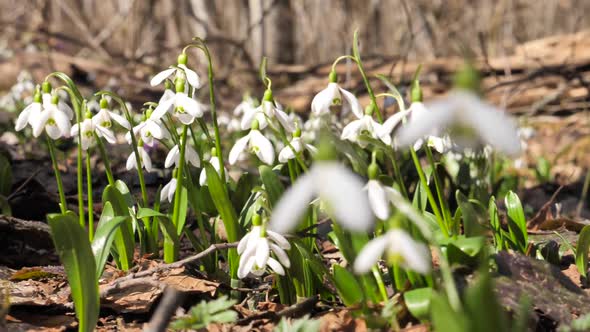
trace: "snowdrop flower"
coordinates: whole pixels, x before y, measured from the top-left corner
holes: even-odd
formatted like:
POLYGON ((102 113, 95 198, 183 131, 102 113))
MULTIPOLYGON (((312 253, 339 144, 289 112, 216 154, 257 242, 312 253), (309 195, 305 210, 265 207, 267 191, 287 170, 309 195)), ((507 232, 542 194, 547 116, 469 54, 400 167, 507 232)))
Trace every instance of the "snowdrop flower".
POLYGON ((32 126, 35 120, 39 115, 42 110, 41 95, 38 91, 34 96, 33 102, 26 107, 19 115, 16 121, 15 126, 15 131, 19 131, 25 128, 27 124, 32 126))
POLYGON ((452 91, 443 99, 425 105, 429 111, 426 116, 412 117, 405 126, 401 128, 396 136, 399 146, 407 146, 412 145, 419 139, 429 135, 435 135, 434 131, 438 129, 447 133, 454 144, 462 148, 473 149, 488 145, 508 155, 518 155, 520 151, 520 143, 517 132, 517 124, 501 110, 481 100, 475 92, 479 87, 479 77, 472 67, 468 66, 456 74, 456 89, 452 91))
MULTIPOLYGON (((154 120, 149 117, 150 111, 148 109, 148 114, 144 121, 141 122, 132 129, 134 135, 140 134, 139 135, 144 143, 151 146, 153 143, 154 139, 162 140, 169 137, 168 131, 164 128, 163 123, 159 120, 154 120)), ((130 144, 132 143, 131 134, 130 132, 127 132, 125 136, 126 141, 130 144)))
POLYGON ((342 88, 340 88, 337 82, 337 75, 333 70, 329 76, 329 84, 325 89, 321 91, 313 98, 311 106, 312 112, 317 115, 322 115, 330 112, 330 107, 343 104, 350 108, 355 115, 359 118, 362 118, 363 114, 362 108, 357 98, 350 92, 342 88))
POLYGON ((290 244, 281 234, 268 230, 259 223, 260 216, 256 214, 253 218, 253 226, 250 232, 243 237, 238 244, 237 251, 240 257, 238 272, 238 278, 243 279, 250 273, 256 276, 260 276, 264 273, 267 266, 274 272, 280 275, 285 275, 285 268, 290 268, 290 261, 285 251, 291 248, 290 244), (271 257, 271 253, 277 258, 271 257))
POLYGON ((283 128, 289 132, 293 132, 295 129, 294 123, 275 101, 271 89, 266 89, 261 105, 255 108, 251 108, 245 111, 241 123, 241 129, 246 130, 250 128, 253 120, 257 120, 259 124, 259 129, 264 129, 268 124, 268 119, 277 119, 283 128))
MULTIPOLYGON (((165 160, 165 165, 164 163, 165 168, 169 168, 173 165, 178 168, 180 161, 180 150, 178 145, 175 145, 169 152, 165 160)), ((198 153, 195 150, 190 144, 186 143, 185 146, 185 162, 187 162, 195 167, 200 167, 200 161, 198 153)))
POLYGON ((355 261, 353 268, 355 272, 360 274, 368 272, 379 260, 384 255, 389 264, 398 264, 402 267, 425 275, 431 271, 431 259, 429 250, 427 246, 414 240, 409 234, 400 229, 392 229, 383 235, 375 238, 368 242, 360 252, 355 261))
POLYGON ((73 119, 74 115, 73 111, 65 102, 61 101, 58 95, 53 93, 52 86, 48 81, 43 82, 41 89, 42 91, 42 102, 44 110, 55 108, 67 115, 68 119, 71 120, 73 119))
POLYGON ((173 200, 175 193, 177 185, 177 181, 175 177, 173 176, 169 182, 164 186, 160 192, 160 201, 164 201, 166 198, 170 204, 173 200))
POLYGON ((200 88, 200 80, 198 74, 194 71, 190 69, 186 66, 188 59, 187 55, 183 51, 178 57, 177 62, 177 66, 166 69, 157 74, 151 79, 150 84, 152 86, 156 86, 160 84, 167 78, 176 73, 176 78, 185 78, 192 87, 196 89, 200 88))
POLYGON ((66 113, 58 108, 58 97, 56 96, 52 97, 51 104, 43 104, 43 110, 37 114, 35 118, 30 119, 33 130, 33 135, 37 137, 45 130, 49 137, 55 140, 61 137, 69 137, 71 128, 70 118, 66 113))
POLYGON ((99 126, 95 124, 92 118, 88 117, 80 123, 79 127, 77 123, 72 126, 70 133, 72 137, 77 137, 80 130, 81 144, 82 149, 86 151, 89 147, 95 143, 95 133, 100 136, 105 138, 106 141, 112 144, 114 144, 116 141, 115 137, 112 131, 103 127, 99 126))
MULTIPOLYGON (((150 172, 153 170, 152 166, 152 162, 146 150, 144 149, 142 140, 137 144, 139 145, 137 149, 139 154, 141 163, 143 168, 148 172, 150 172)), ((135 152, 132 152, 129 156, 126 163, 126 169, 129 170, 133 169, 137 169, 137 161, 135 156, 135 152)))
POLYGON ((128 130, 131 128, 130 124, 125 118, 118 114, 108 109, 108 102, 104 97, 100 101, 100 110, 92 118, 94 124, 105 129, 110 129, 112 126, 113 120, 124 128, 128 130))
MULTIPOLYGON (((382 139, 379 135, 381 131, 381 125, 373 119, 372 114, 372 106, 369 106, 364 116, 358 119, 351 122, 346 126, 344 127, 341 135, 341 139, 346 140, 357 143, 363 148, 367 146, 367 141, 358 138, 362 134, 366 134, 371 137, 375 139, 382 139)), ((383 143, 390 144, 391 140, 388 136, 384 136, 385 142, 383 143)))
MULTIPOLYGON (((219 159, 217 156, 216 149, 212 147, 211 152, 211 156, 209 160, 209 162, 217 172, 219 175, 220 173, 220 164, 219 159)), ((206 186, 207 184, 207 177, 206 170, 203 168, 201 171, 199 178, 199 182, 201 186, 206 186)), ((224 166, 224 172, 226 179, 226 183, 229 179, 229 177, 227 169, 226 170, 224 166)))
POLYGON ((203 112, 204 106, 189 96, 184 91, 184 86, 185 84, 183 79, 176 79, 176 93, 173 95, 163 96, 158 105, 151 115, 151 120, 160 120, 167 112, 172 111, 173 116, 177 118, 182 123, 186 125, 191 125, 195 118, 199 118, 203 116, 203 112))
MULTIPOLYGON (((319 160, 287 190, 274 208, 270 223, 269 228, 280 233, 286 233, 294 230, 313 199, 317 197, 325 204, 329 214, 333 216, 337 222, 347 229, 354 231, 368 231, 373 225, 374 219, 369 204, 367 196, 363 191, 363 183, 355 174, 337 162, 326 160, 319 160)), ((322 149, 318 154, 322 154, 322 149)))
POLYGON ((252 123, 250 132, 245 136, 236 141, 229 154, 229 161, 231 165, 235 164, 242 152, 248 147, 250 151, 256 154, 261 161, 272 166, 275 158, 275 151, 270 141, 264 136, 263 136, 259 130, 259 126, 258 121, 254 120, 252 123))
POLYGON ((310 153, 315 154, 318 150, 313 146, 309 144, 304 143, 301 138, 301 131, 298 127, 293 134, 293 139, 289 143, 289 144, 282 148, 278 156, 279 162, 283 163, 287 163, 291 159, 295 158, 295 154, 299 154, 305 147, 310 153))
POLYGON ((242 102, 235 107, 233 111, 233 116, 238 117, 256 108, 257 101, 253 98, 247 95, 246 94, 243 98, 242 102))

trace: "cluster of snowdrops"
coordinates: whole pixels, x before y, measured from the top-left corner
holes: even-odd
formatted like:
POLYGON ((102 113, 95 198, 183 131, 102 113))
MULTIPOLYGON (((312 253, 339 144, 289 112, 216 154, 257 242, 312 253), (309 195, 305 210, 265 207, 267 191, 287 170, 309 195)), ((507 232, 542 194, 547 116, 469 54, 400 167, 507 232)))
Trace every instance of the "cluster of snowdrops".
MULTIPOLYGON (((451 215, 441 179, 435 169, 444 158, 476 158, 490 160, 497 153, 515 157, 522 150, 516 123, 501 110, 480 99, 478 74, 468 65, 458 73, 455 88, 444 97, 430 102, 423 101, 418 72, 409 87, 408 100, 384 77, 378 77, 389 89, 376 95, 364 70, 357 46, 352 54, 338 58, 326 80, 327 86, 313 97, 310 112, 297 114, 282 106, 273 94, 271 82, 262 69, 261 79, 266 89, 260 100, 248 95, 232 112, 219 112, 216 108, 212 65, 206 45, 198 40, 181 51, 176 63, 154 76, 150 82, 152 86, 164 86, 164 93, 157 102, 147 102, 138 114, 133 114, 125 102, 113 92, 99 91, 90 101, 82 96, 72 81, 62 73, 53 73, 35 89, 33 100, 19 115, 15 126, 17 131, 30 129, 34 137, 44 136, 52 158, 59 189, 62 214, 71 216, 86 233, 91 244, 96 234, 92 212, 84 208, 85 201, 91 207, 91 180, 86 183, 87 196, 84 200, 83 166, 86 157, 87 179, 91 179, 90 156, 94 152, 100 153, 109 182, 102 199, 109 214, 99 221, 121 217, 107 238, 108 250, 120 268, 130 269, 138 237, 141 251, 158 255, 162 249, 165 262, 177 261, 180 238, 185 235, 198 251, 217 241, 215 222, 222 222, 229 242, 237 243, 237 247, 227 249, 221 256, 227 264, 222 267, 217 261, 203 261, 202 270, 225 269, 232 286, 240 285, 240 279, 260 277, 267 272, 275 273, 280 300, 286 303, 318 293, 326 274, 337 283, 348 278, 357 282, 365 292, 364 301, 381 302, 390 299, 385 284, 393 277, 396 289, 405 288, 405 281, 417 286, 433 286, 431 252, 437 253, 442 277, 441 285, 453 308, 460 307, 456 288, 437 237, 453 238, 461 234, 462 228, 451 215), (57 164, 56 141, 70 138, 78 141, 78 213, 68 210, 57 164), (141 199, 136 203, 125 183, 114 179, 105 144, 118 144, 119 132, 131 147, 125 168, 138 172, 141 199), (370 98, 368 105, 362 105, 353 93, 342 87, 335 66, 343 60, 356 65, 363 76, 370 98), (142 173, 156 171, 151 154, 162 147, 169 149, 163 167, 171 177, 152 202, 148 198, 142 173), (320 250, 314 238, 321 236, 318 225, 332 223, 327 236, 343 254, 341 265, 326 269, 318 258, 320 250), (244 174, 244 165, 257 165, 260 178, 247 194, 243 206, 235 206, 233 196, 243 184, 229 175, 229 170, 244 174), (190 48, 202 50, 208 59, 209 101, 198 100, 204 78, 188 66, 190 48), (404 157, 419 179, 411 182, 400 165, 404 157), (395 112, 380 106, 380 100, 396 102, 395 112), (63 86, 54 89, 50 80, 64 82, 63 86), (205 207, 204 199, 213 202, 213 209, 205 207), (197 230, 189 229, 187 218, 191 219, 197 230)), ((356 302, 338 288, 344 302, 356 302)), ((95 268, 102 269, 105 258, 95 268)))

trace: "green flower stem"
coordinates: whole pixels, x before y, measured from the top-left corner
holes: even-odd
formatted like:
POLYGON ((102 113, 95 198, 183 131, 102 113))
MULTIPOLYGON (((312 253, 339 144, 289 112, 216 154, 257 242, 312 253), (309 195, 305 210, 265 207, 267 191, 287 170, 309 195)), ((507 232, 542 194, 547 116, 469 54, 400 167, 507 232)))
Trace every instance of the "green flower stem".
POLYGON ((92 173, 91 163, 91 159, 90 150, 88 150, 86 154, 86 171, 87 187, 88 221, 88 233, 90 242, 92 242, 94 234, 94 227, 93 204, 92 178, 91 171, 92 173))
MULTIPOLYGON (((445 290, 447 294, 450 304, 457 313, 461 308, 461 303, 460 299, 448 260, 446 256, 437 245, 433 245, 435 252, 439 258, 439 263, 443 284, 445 290)), ((431 243, 434 243, 433 239, 431 239, 431 243)))
POLYGON ((95 140, 96 138, 98 148, 105 167, 105 170, 109 184, 114 186, 114 178, 112 173, 112 169, 110 163, 110 161, 103 142, 101 137, 99 137, 95 132, 95 140))
POLYGON ((403 182, 403 178, 398 164, 395 158, 395 156, 391 155, 390 159, 391 159, 392 166, 394 171, 394 175, 399 186, 402 194, 405 198, 409 198, 405 185, 403 182))
POLYGON ((436 170, 436 165, 431 150, 426 141, 424 145, 428 160, 432 168, 433 172, 433 177, 437 194, 437 195, 442 213, 443 219, 448 229, 451 225, 452 219, 451 215, 446 203, 443 193, 443 187, 436 170))
MULTIPOLYGON (((179 223, 181 198, 181 193, 183 186, 184 167, 185 161, 185 155, 187 139, 188 125, 183 125, 183 129, 180 141, 179 151, 180 155, 179 160, 176 176, 177 185, 175 191, 173 210, 172 219, 173 224, 176 228, 179 223)), ((164 250, 164 258, 165 262, 170 263, 176 260, 178 255, 178 248, 175 248, 169 241, 165 243, 164 250)))
POLYGON ((57 184, 60 201, 60 210, 62 214, 65 214, 67 210, 66 200, 63 188, 63 184, 60 172, 59 171, 57 160, 55 152, 55 148, 54 144, 52 140, 49 136, 46 136, 47 145, 50 154, 55 175, 57 184))
POLYGON ((207 46, 204 41, 200 39, 195 39, 199 42, 198 47, 203 51, 207 58, 208 64, 208 78, 209 84, 210 106, 212 119, 214 130, 215 141, 215 145, 219 162, 220 172, 220 178, 224 184, 227 190, 227 187, 224 180, 225 178, 224 160, 221 143, 221 140, 217 118, 216 105, 215 101, 214 80, 214 76, 212 60, 209 50, 207 46))
POLYGON ((137 138, 133 132, 134 123, 130 113, 125 103, 120 96, 112 92, 106 91, 100 91, 94 94, 100 96, 107 95, 114 99, 120 106, 124 112, 127 120, 130 125, 130 134, 132 142, 132 146, 136 160, 137 166, 138 175, 141 189, 143 205, 147 207, 148 205, 148 201, 147 192, 145 184, 141 159, 139 155, 137 138))
POLYGON ((362 77, 368 93, 373 104, 375 108, 375 112, 377 116, 378 121, 383 124, 383 118, 380 110, 377 103, 376 97, 371 86, 369 82, 366 74, 363 67, 362 62, 358 48, 358 30, 354 31, 353 44, 353 55, 356 60, 357 65, 360 73, 362 77))
POLYGON ((345 59, 353 60, 356 64, 357 60, 354 56, 348 55, 343 55, 339 57, 333 62, 331 69, 331 71, 335 73, 336 71, 336 65, 341 61, 345 59))
POLYGON ((387 301, 388 299, 387 291, 380 272, 377 266, 373 266, 372 271, 373 275, 377 283, 380 293, 382 297, 383 301, 387 301))
POLYGON ((427 197, 434 214, 435 214, 438 224, 441 229, 447 238, 449 236, 449 232, 437 204, 436 200, 433 195, 429 187, 423 170, 415 150, 410 146, 410 151, 415 167, 417 171, 424 190, 426 191, 427 197))

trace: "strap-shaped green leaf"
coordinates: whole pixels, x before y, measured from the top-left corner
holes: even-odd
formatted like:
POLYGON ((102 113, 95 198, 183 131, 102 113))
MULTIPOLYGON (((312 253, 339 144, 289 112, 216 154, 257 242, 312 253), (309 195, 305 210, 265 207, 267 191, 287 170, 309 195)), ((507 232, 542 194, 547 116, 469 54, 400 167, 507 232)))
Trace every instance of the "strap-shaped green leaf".
POLYGON ((271 207, 279 200, 285 189, 280 180, 277 174, 269 167, 265 165, 259 167, 260 176, 266 190, 271 207))
POLYGON ((586 225, 582 230, 579 235, 578 241, 577 243, 575 255, 576 261, 576 265, 580 274, 585 278, 587 277, 588 261, 588 252, 590 245, 590 225, 586 225))
POLYGON ((424 287, 411 290, 404 293, 404 301, 408 309, 412 315, 420 320, 424 320, 429 317, 430 309, 430 305, 432 294, 432 288, 428 287, 424 287))
POLYGON ((336 287, 341 298, 343 302, 346 306, 351 306, 360 303, 364 298, 361 286, 360 285, 354 275, 346 269, 338 265, 333 265, 333 274, 336 287))
POLYGON ((96 278, 99 279, 102 274, 104 266, 108 258, 111 247, 115 237, 115 233, 119 226, 129 218, 122 216, 115 217, 110 202, 107 202, 103 208, 103 212, 100 218, 94 238, 91 245, 95 260, 96 266, 96 278))
POLYGON ((505 198, 505 202, 507 210, 508 217, 508 222, 509 232, 511 237, 513 241, 517 245, 517 249, 524 253, 528 244, 528 236, 526 222, 522 205, 518 196, 518 195, 511 191, 510 191, 505 198))
MULTIPOLYGON (((131 222, 128 220, 116 230, 114 241, 117 254, 116 261, 119 268, 126 271, 132 266, 135 245, 135 241, 133 229, 131 222)), ((113 212, 113 216, 118 216, 129 217, 129 209, 128 200, 124 191, 123 194, 117 186, 109 185, 103 190, 102 200, 103 204, 110 202, 113 212)))
POLYGON ((93 331, 98 319, 99 311, 99 297, 98 280, 96 277, 96 264, 86 232, 79 224, 77 219, 71 215, 54 214, 48 216, 48 220, 51 230, 52 236, 56 249, 65 268, 77 317, 79 322, 79 331, 85 332, 89 332, 93 331))

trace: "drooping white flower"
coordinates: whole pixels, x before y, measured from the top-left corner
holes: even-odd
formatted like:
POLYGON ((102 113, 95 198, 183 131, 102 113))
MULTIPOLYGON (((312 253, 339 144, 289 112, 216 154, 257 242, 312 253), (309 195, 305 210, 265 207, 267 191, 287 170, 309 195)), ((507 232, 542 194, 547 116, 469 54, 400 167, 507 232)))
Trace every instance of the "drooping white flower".
MULTIPOLYGON (((218 174, 222 174, 220 172, 220 165, 219 158, 214 155, 210 158, 209 162, 217 172, 218 174)), ((201 171, 199 178, 199 182, 201 186, 206 186, 207 184, 207 177, 206 170, 203 168, 201 171)), ((227 169, 226 170, 224 166, 224 172, 227 182, 229 179, 229 177, 227 169)))
POLYGON ((44 110, 50 109, 56 107, 60 111, 67 115, 68 119, 72 120, 74 116, 74 112, 69 106, 69 105, 62 101, 57 94, 53 95, 49 92, 44 92, 42 95, 42 102, 44 110))
POLYGON ((291 248, 290 244, 281 234, 268 230, 263 230, 262 226, 256 225, 240 240, 237 249, 240 258, 238 272, 238 278, 243 279, 250 273, 256 276, 261 276, 268 266, 274 272, 280 275, 285 275, 285 268, 290 268, 290 261, 285 251, 291 248), (271 253, 277 258, 271 257, 271 253))
POLYGON ((67 114, 58 108, 57 103, 52 103, 48 105, 43 104, 43 110, 34 118, 30 120, 33 130, 33 135, 37 137, 45 130, 49 137, 55 140, 61 137, 69 137, 71 128, 70 120, 67 114))
POLYGON ((385 255, 385 259, 391 264, 396 264, 404 268, 409 269, 422 274, 428 274, 431 270, 431 261, 430 252, 427 246, 414 240, 409 234, 400 229, 392 229, 383 235, 375 238, 368 242, 360 252, 355 261, 353 268, 356 273, 366 273, 378 262, 381 257, 385 255))
MULTIPOLYGON (((372 116, 366 114, 359 119, 352 121, 348 125, 344 127, 341 135, 341 139, 350 141, 358 144, 363 148, 367 146, 367 142, 364 140, 358 138, 363 133, 375 139, 382 139, 379 135, 381 129, 381 125, 374 120, 372 116)), ((384 143, 389 144, 391 143, 389 136, 384 136, 384 143)))
POLYGON ((186 66, 188 59, 186 53, 181 53, 178 57, 177 63, 177 67, 171 67, 162 71, 154 76, 150 81, 150 86, 156 86, 160 84, 167 78, 174 74, 178 77, 185 79, 193 88, 198 89, 200 86, 200 80, 198 74, 194 71, 190 69, 186 66))
POLYGON ((401 146, 411 146, 419 139, 432 134, 433 130, 440 129, 448 133, 453 143, 462 148, 476 148, 487 144, 498 150, 510 155, 518 155, 520 151, 520 142, 518 137, 516 123, 501 110, 484 102, 474 93, 464 90, 454 90, 447 97, 439 101, 427 104, 425 108, 429 109, 428 116, 420 117, 420 119, 412 118, 406 125, 401 128, 396 136, 397 143, 401 146))
POLYGON ((95 133, 100 136, 105 138, 106 141, 112 144, 114 144, 116 141, 114 134, 111 130, 105 128, 95 124, 92 118, 86 118, 81 123, 79 127, 77 123, 72 126, 70 133, 72 137, 78 137, 79 128, 81 128, 81 145, 82 149, 86 151, 89 147, 95 143, 95 133))
POLYGON ((242 152, 248 147, 249 151, 254 154, 263 162, 269 165, 273 164, 275 157, 275 151, 271 143, 258 129, 258 124, 252 126, 252 128, 248 134, 236 141, 229 154, 229 162, 231 165, 235 164, 242 152))
POLYGON ((248 96, 245 96, 240 104, 239 104, 235 107, 233 111, 233 116, 238 117, 250 111, 251 110, 256 108, 257 101, 253 98, 248 96))
POLYGON ((177 185, 177 181, 176 178, 172 177, 170 181, 164 186, 160 192, 160 201, 164 201, 166 198, 170 203, 173 201, 177 185))
MULTIPOLYGON (((139 135, 143 142, 148 145, 152 145, 155 138, 156 139, 161 140, 169 137, 169 133, 160 120, 154 120, 148 117, 133 128, 134 135, 139 135)), ((126 141, 130 144, 132 143, 131 134, 130 132, 127 132, 125 136, 126 141)))
MULTIPOLYGON (((138 148, 137 148, 142 166, 147 172, 151 172, 153 170, 152 166, 152 162, 150 157, 146 150, 145 150, 143 146, 138 146, 138 148)), ((129 156, 126 163, 126 169, 129 170, 133 169, 137 169, 137 163, 135 155, 135 152, 132 152, 129 156)))
POLYGON ((294 158, 296 153, 299 154, 305 147, 310 153, 315 154, 318 149, 313 146, 302 141, 301 137, 294 137, 289 143, 289 145, 284 146, 281 150, 278 157, 280 163, 286 163, 290 160, 294 158))
POLYGON ((19 115, 15 123, 15 131, 19 131, 25 128, 27 124, 32 126, 34 121, 39 115, 42 110, 41 95, 38 93, 36 93, 33 102, 23 109, 23 110, 19 115))
POLYGON ((268 119, 272 120, 276 119, 285 130, 292 133, 295 129, 295 125, 293 121, 274 100, 271 90, 267 90, 260 106, 246 110, 242 118, 241 125, 242 130, 250 129, 253 120, 257 120, 259 124, 259 129, 264 129, 268 124, 268 119))
POLYGON ((168 96, 164 95, 157 106, 152 113, 150 117, 151 119, 156 121, 161 119, 166 113, 171 112, 173 116, 177 118, 180 122, 186 125, 192 124, 195 118, 199 118, 203 116, 204 110, 204 105, 201 104, 194 99, 188 96, 184 91, 184 83, 182 83, 177 86, 176 93, 168 96))
POLYGON ((128 130, 131 128, 130 124, 125 118, 118 114, 108 109, 108 104, 107 100, 103 98, 100 102, 100 109, 97 114, 92 117, 93 123, 97 126, 111 130, 113 120, 124 128, 128 130))
POLYGON ((355 115, 360 119, 363 115, 362 108, 357 98, 350 92, 340 87, 336 81, 336 77, 335 73, 330 73, 330 82, 326 88, 318 93, 313 99, 311 106, 312 112, 319 116, 330 112, 330 107, 340 105, 344 105, 350 108, 355 115))
MULTIPOLYGON (((169 152, 165 160, 165 168, 168 168, 174 165, 177 167, 179 166, 180 158, 180 150, 178 145, 175 145, 169 152)), ((185 149, 185 162, 187 162, 195 167, 200 167, 200 161, 198 153, 195 150, 190 144, 186 144, 185 149)))
POLYGON ((280 233, 287 233, 294 230, 313 199, 317 197, 324 203, 329 214, 335 218, 335 222, 352 231, 368 231, 373 225, 374 218, 370 208, 367 196, 363 191, 363 182, 352 172, 337 162, 319 160, 287 190, 274 208, 270 221, 269 228, 280 233))

